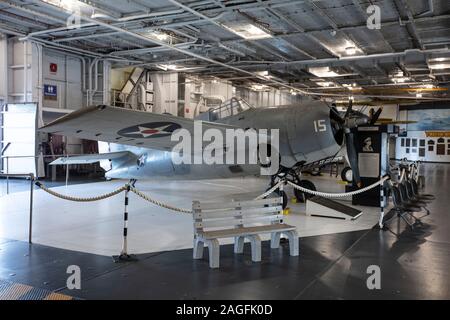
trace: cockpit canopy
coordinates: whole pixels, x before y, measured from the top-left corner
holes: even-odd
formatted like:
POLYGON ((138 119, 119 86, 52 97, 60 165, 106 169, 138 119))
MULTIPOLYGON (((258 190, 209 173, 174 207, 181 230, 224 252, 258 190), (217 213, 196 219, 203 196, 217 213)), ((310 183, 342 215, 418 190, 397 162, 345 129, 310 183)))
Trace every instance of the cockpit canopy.
POLYGON ((214 122, 215 121, 239 114, 247 110, 254 108, 254 107, 247 103, 244 99, 234 97, 228 100, 223 103, 218 107, 209 109, 208 111, 200 115, 197 119, 201 120, 214 122))

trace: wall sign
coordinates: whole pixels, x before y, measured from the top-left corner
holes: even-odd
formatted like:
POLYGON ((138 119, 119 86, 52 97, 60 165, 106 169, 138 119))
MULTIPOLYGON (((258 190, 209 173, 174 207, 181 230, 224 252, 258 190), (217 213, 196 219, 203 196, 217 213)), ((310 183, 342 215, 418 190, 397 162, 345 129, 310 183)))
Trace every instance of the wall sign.
POLYGON ((50 71, 52 74, 56 74, 58 70, 58 65, 55 63, 50 63, 50 71))
POLYGON ((442 137, 450 137, 450 131, 425 131, 426 137, 433 137, 437 138, 442 137))
POLYGON ((57 86, 55 85, 44 85, 44 99, 49 100, 57 100, 57 86))

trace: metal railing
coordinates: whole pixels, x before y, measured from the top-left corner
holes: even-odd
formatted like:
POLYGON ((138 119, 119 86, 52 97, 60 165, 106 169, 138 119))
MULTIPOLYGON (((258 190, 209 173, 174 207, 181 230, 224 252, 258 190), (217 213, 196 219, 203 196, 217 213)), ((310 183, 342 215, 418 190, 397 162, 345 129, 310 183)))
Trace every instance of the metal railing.
POLYGON ((22 178, 26 178, 30 179, 30 198, 29 219, 29 229, 28 240, 31 245, 32 241, 32 236, 33 216, 33 212, 34 192, 34 187, 35 177, 33 173, 25 174, 10 174, 0 173, 0 177, 6 177, 8 180, 10 176, 11 177, 22 178))
MULTIPOLYGON (((64 154, 62 155, 49 155, 27 156, 17 156, 3 155, 0 157, 3 161, 4 158, 6 162, 6 173, 4 170, 0 172, 1 173, 6 177, 7 196, 10 192, 10 181, 9 177, 13 177, 13 174, 10 174, 9 160, 12 159, 17 159, 30 158, 37 159, 42 157, 43 158, 54 158, 55 160, 58 158, 67 158, 75 156, 81 156, 85 154, 72 154, 70 155, 64 154)), ((69 164, 67 164, 66 167, 66 186, 68 185, 69 179, 69 164)), ((17 177, 22 177, 23 179, 23 175, 19 174, 18 175, 17 177)))

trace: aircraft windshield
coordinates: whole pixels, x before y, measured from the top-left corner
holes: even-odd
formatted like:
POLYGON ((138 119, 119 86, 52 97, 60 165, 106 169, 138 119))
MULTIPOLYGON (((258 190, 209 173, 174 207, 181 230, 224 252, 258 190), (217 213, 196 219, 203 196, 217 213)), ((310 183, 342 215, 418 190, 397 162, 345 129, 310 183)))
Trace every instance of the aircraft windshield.
POLYGON ((248 104, 244 99, 233 98, 227 101, 226 101, 219 107, 209 110, 209 118, 213 121, 236 115, 254 107, 248 104))

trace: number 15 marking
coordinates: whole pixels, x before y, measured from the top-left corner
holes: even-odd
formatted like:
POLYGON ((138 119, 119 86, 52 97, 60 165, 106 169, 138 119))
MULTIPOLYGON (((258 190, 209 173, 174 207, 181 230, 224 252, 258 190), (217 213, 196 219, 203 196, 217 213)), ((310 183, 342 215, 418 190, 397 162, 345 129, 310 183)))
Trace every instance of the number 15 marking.
POLYGON ((314 121, 314 126, 315 132, 325 132, 327 131, 326 122, 325 120, 316 120, 318 121, 314 121))

